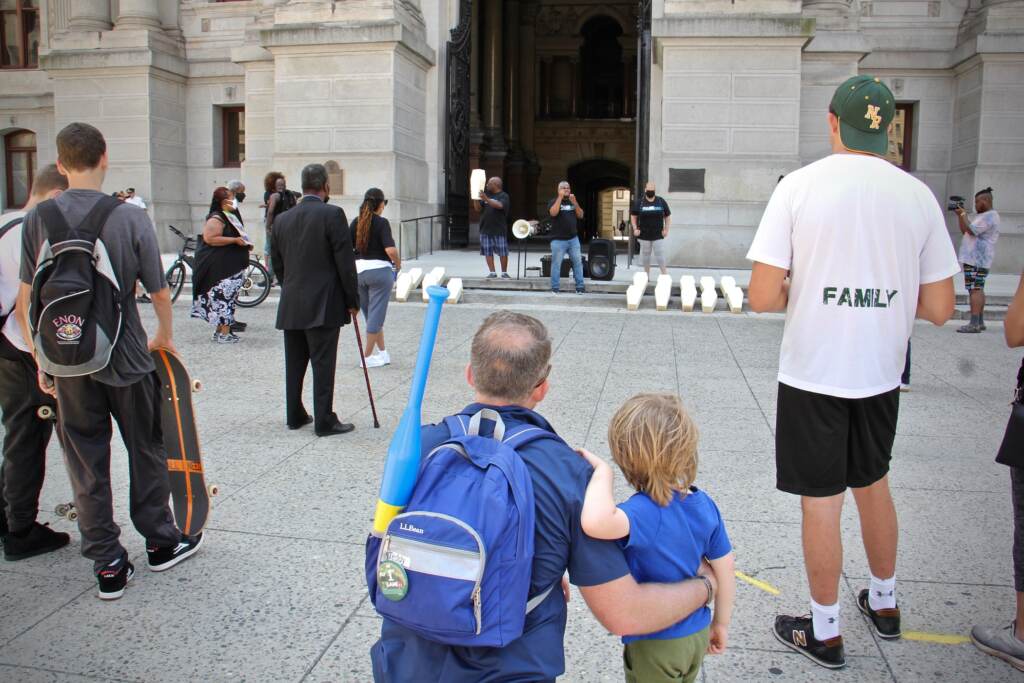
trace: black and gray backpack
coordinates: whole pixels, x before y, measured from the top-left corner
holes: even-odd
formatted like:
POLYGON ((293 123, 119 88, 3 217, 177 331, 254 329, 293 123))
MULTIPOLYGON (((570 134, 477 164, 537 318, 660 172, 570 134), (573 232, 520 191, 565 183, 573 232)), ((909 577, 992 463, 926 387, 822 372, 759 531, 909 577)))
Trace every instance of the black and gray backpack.
POLYGON ((33 279, 29 316, 37 363, 40 369, 54 377, 72 377, 92 374, 107 366, 120 334, 122 322, 122 292, 105 246, 99 235, 110 214, 121 203, 116 198, 105 196, 99 200, 80 225, 72 229, 53 200, 40 203, 36 210, 44 226, 46 239, 40 247, 33 279))

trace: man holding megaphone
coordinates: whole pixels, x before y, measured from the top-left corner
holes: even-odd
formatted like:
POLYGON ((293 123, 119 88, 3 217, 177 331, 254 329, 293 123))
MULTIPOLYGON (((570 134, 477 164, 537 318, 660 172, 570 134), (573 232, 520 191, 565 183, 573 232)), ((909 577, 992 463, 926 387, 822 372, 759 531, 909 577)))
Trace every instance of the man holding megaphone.
POLYGON ((479 226, 480 234, 481 253, 485 258, 489 271, 488 278, 496 278, 494 255, 500 256, 502 278, 510 279, 507 269, 508 262, 507 217, 510 204, 509 195, 502 190, 502 179, 496 176, 489 179, 484 189, 480 191, 478 198, 474 200, 477 204, 477 209, 482 212, 479 226))

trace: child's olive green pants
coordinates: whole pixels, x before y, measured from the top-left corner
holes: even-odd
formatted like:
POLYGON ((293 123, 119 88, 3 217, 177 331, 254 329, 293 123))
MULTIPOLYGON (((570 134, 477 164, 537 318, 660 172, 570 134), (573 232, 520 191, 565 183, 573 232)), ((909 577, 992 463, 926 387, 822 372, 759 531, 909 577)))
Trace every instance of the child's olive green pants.
POLYGON ((625 646, 623 655, 626 683, 693 683, 699 673, 703 659, 709 644, 709 629, 705 628, 697 633, 681 638, 662 640, 649 639, 630 642, 625 646))

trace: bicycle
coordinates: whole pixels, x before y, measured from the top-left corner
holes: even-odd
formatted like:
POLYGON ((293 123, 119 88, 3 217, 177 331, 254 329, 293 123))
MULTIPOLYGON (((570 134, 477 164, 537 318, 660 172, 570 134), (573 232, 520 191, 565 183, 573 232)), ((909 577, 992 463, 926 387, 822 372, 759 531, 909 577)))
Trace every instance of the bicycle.
MULTIPOLYGON (((270 293, 271 285, 271 277, 265 266, 261 263, 258 256, 250 256, 236 303, 243 308, 255 307, 264 301, 270 293)), ((183 289, 187 273, 186 268, 193 271, 197 242, 196 238, 188 236, 171 225, 170 230, 184 241, 175 261, 166 272, 166 278, 171 291, 172 302, 176 301, 183 289)))

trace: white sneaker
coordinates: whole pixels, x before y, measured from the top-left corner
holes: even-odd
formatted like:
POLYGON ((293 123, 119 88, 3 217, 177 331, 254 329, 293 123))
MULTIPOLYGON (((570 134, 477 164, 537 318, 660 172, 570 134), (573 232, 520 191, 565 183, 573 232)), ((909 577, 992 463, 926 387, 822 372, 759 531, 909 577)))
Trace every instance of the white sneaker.
POLYGON ((387 350, 380 350, 379 348, 375 355, 375 356, 382 361, 381 365, 390 365, 390 358, 389 354, 387 350))
POLYGON ((365 358, 366 366, 367 368, 371 368, 384 366, 386 363, 379 354, 375 354, 365 358))
POLYGON ((905 393, 906 392, 910 392, 911 388, 909 384, 903 384, 901 383, 900 387, 900 391, 905 393))

